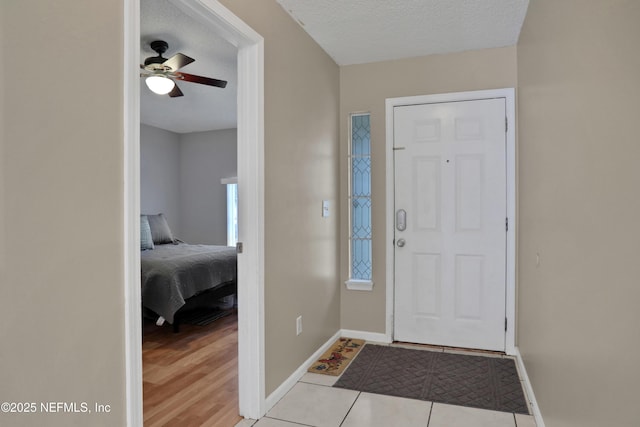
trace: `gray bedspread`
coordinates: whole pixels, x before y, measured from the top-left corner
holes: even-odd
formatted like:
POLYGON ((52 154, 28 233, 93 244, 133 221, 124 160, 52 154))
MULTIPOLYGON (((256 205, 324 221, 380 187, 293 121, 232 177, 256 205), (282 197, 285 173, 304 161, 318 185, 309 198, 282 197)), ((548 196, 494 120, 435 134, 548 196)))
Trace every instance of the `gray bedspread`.
POLYGON ((181 243, 156 245, 154 250, 142 251, 141 256, 142 301, 144 306, 165 318, 168 322, 173 323, 175 313, 185 304, 185 300, 203 291, 215 288, 225 283, 237 280, 236 251, 235 247, 202 245, 192 245, 181 243))

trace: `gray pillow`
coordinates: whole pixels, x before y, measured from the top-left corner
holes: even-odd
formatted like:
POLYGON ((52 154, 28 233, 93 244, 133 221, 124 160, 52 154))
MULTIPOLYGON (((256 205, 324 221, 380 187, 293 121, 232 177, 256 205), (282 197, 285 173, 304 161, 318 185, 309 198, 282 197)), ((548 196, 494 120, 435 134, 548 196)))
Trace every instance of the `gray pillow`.
POLYGON ((154 244, 158 244, 175 243, 175 240, 169 227, 165 217, 162 213, 155 215, 146 215, 150 226, 152 238, 154 244))
POLYGON ((141 250, 150 250, 154 249, 154 245, 150 226, 147 215, 141 215, 140 220, 140 238, 141 250))

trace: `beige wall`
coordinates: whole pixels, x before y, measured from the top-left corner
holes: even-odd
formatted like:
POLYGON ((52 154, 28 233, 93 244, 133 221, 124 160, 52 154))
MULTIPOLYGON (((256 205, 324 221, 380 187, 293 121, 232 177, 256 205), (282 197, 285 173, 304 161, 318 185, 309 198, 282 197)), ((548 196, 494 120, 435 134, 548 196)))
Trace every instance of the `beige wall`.
MULTIPOLYGON (((122 90, 122 40, 123 12, 118 2, 33 1, 27 6, 20 2, 1 2, 3 63, 12 65, 3 69, 2 158, 2 230, 6 230, 0 249, 2 272, 0 341, 2 345, 0 376, 5 401, 93 401, 112 405, 112 414, 88 418, 84 415, 5 417, 13 425, 66 425, 122 425, 124 421, 123 248, 122 198, 123 155, 122 90), (90 69, 104 67, 106 58, 112 73, 98 86, 90 69), (53 85, 42 76, 51 74, 53 85)), ((265 37, 266 265, 266 393, 270 393, 340 327, 338 268, 338 142, 339 74, 338 67, 274 1, 226 1, 222 2, 265 37), (320 216, 322 199, 330 200, 333 214, 327 219, 320 216), (302 314, 304 333, 295 336, 295 318, 302 314)))
POLYGON ((348 118, 350 113, 367 111, 371 113, 372 161, 373 278, 374 286, 373 292, 347 291, 343 283, 348 279, 348 224, 347 203, 342 203, 341 256, 340 282, 341 286, 341 328, 381 333, 385 332, 386 268, 385 251, 386 202, 385 137, 385 98, 510 87, 516 87, 516 47, 509 47, 442 55, 435 55, 417 58, 341 67, 340 74, 340 115, 341 137, 340 165, 341 183, 341 200, 347 200, 348 165, 347 158, 348 134, 348 118))
POLYGON ((112 405, 110 414, 0 414, 0 425, 23 426, 117 426, 125 423, 123 268, 123 126, 122 113, 123 12, 121 2, 32 0, 28 2, 0 1, 2 56, 2 160, 1 171, 4 187, 1 225, 4 230, 0 292, 0 400, 22 402, 95 402, 112 405), (97 85, 93 70, 103 69, 106 63, 109 68, 97 85))
POLYGON ((640 146, 637 127, 640 111, 640 3, 633 0, 586 1, 582 0, 537 0, 531 1, 518 46, 519 114, 519 219, 519 344, 547 427, 577 426, 584 427, 616 426, 629 427, 640 425, 640 407, 638 403, 640 336, 640 191, 640 146), (536 253, 540 255, 540 266, 535 263, 536 253))
POLYGON ((267 396, 340 328, 338 275, 338 148, 339 68, 274 0, 223 0, 222 3, 265 38, 265 221, 266 237, 265 283, 266 337, 266 388, 267 396), (321 204, 323 199, 329 200, 332 212, 328 218, 321 218, 321 204), (295 322, 298 315, 303 315, 303 333, 296 337, 295 322))

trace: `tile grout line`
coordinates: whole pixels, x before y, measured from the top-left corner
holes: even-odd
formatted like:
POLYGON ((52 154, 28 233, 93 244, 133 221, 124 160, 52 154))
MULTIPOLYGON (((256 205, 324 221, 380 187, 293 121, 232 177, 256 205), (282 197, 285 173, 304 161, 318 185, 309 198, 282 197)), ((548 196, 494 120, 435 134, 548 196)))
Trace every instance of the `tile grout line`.
MULTIPOLYGON (((309 424, 303 424, 296 422, 291 421, 284 419, 272 417, 265 416, 260 419, 262 419, 266 418, 284 422, 296 425, 307 427, 315 427, 309 424)), ((259 419, 256 423, 259 421, 260 421, 259 419)))
POLYGON ((351 411, 353 407, 356 403, 362 393, 363 392, 358 392, 358 394, 356 398, 353 402, 349 409, 345 415, 343 419, 339 425, 339 427, 343 426, 342 425, 345 421, 351 411))
POLYGON ((312 382, 304 381, 299 381, 298 383, 304 384, 311 385, 328 388, 333 388, 333 386, 324 384, 320 384, 312 382))
POLYGON ((434 402, 432 400, 430 409, 429 414, 429 415, 426 427, 429 427, 430 422, 432 413, 433 411, 434 402))

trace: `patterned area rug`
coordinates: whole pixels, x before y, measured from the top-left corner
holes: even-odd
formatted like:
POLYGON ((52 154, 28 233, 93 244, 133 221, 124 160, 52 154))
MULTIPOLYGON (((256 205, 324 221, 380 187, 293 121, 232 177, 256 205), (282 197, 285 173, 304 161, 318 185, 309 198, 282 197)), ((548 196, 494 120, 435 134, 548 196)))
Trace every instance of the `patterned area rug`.
POLYGON ((337 387, 379 394, 411 398, 435 402, 515 413, 529 414, 514 359, 455 354, 367 344, 333 387, 337 387))
POLYGON ((323 354, 321 358, 308 369, 309 372, 336 376, 341 374, 348 365, 351 360, 356 356, 364 344, 364 340, 353 339, 349 338, 341 338, 336 341, 328 351, 323 354))

